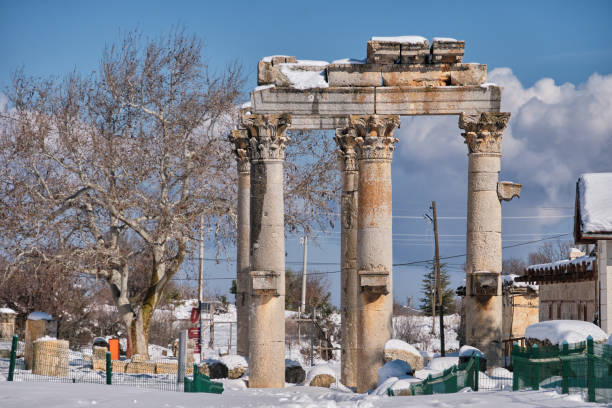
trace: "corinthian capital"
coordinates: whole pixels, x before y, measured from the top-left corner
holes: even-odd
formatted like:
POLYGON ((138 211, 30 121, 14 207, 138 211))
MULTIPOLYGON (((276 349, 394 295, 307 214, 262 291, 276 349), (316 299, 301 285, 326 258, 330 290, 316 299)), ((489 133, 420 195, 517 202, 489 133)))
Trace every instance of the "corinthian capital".
POLYGON ((285 145, 288 140, 285 132, 291 123, 291 116, 286 114, 280 115, 276 114, 272 115, 253 114, 242 116, 242 124, 247 128, 249 139, 248 155, 251 161, 264 160, 284 160, 285 152, 285 145))
POLYGON ((233 150, 235 154, 239 173, 240 172, 250 172, 250 164, 248 154, 247 152, 249 144, 249 140, 248 133, 246 129, 236 129, 238 130, 233 130, 228 138, 233 145, 234 146, 233 150))
POLYGON ((503 130, 504 130, 510 117, 510 113, 498 112, 484 112, 479 114, 470 114, 462 113, 459 118, 459 127, 466 131, 461 135, 464 137, 470 153, 488 153, 501 154, 501 146, 503 130))
POLYGON ((371 115, 365 116, 351 115, 349 119, 351 127, 355 130, 356 138, 356 142, 360 148, 360 159, 374 159, 391 160, 395 146, 394 143, 398 141, 393 135, 395 128, 399 127, 400 121, 398 115, 371 115))
POLYGON ((356 140, 355 129, 348 127, 346 128, 336 129, 336 135, 334 139, 338 146, 338 156, 343 163, 342 171, 357 171, 357 152, 358 146, 356 140))

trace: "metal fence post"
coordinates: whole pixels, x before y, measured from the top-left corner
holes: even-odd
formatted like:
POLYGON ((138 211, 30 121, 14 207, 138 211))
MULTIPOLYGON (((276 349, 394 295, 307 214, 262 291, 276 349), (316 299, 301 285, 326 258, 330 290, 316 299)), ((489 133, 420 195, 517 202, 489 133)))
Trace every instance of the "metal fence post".
POLYGON ((178 361, 177 383, 184 383, 185 374, 186 370, 187 354, 187 332, 188 331, 184 330, 179 333, 178 361))
POLYGON ((593 340, 592 336, 587 336, 587 376, 588 398, 588 402, 595 402, 595 376, 594 353, 594 349, 593 340))
POLYGON ((511 357, 512 361, 513 375, 513 379, 512 390, 514 391, 518 391, 519 389, 519 366, 515 363, 515 359, 518 354, 519 348, 518 342, 514 342, 513 345, 512 355, 511 357))
POLYGON ((10 358, 9 373, 8 374, 7 381, 13 381, 14 377, 14 372, 15 368, 16 358, 18 342, 18 335, 14 333, 12 340, 12 342, 10 358))
POLYGON ((480 362, 480 358, 477 356, 475 356, 475 363, 474 382, 474 391, 476 391, 477 392, 479 388, 479 382, 480 362))
MULTIPOLYGON (((561 362, 562 370, 562 394, 569 394, 569 365, 565 358, 560 358, 561 362)), ((562 356, 567 356, 569 353, 569 349, 568 342, 564 341, 562 345, 562 353, 561 351, 562 356)))
MULTIPOLYGON (((535 390, 539 390, 539 384, 540 380, 539 376, 540 368, 538 363, 536 362, 534 365, 532 372, 532 389, 535 390)), ((537 358, 539 354, 539 348, 537 344, 534 344, 532 348, 532 357, 536 357, 537 358)))
POLYGON ((112 368, 111 355, 110 351, 106 351, 106 384, 111 386, 112 382, 112 368))

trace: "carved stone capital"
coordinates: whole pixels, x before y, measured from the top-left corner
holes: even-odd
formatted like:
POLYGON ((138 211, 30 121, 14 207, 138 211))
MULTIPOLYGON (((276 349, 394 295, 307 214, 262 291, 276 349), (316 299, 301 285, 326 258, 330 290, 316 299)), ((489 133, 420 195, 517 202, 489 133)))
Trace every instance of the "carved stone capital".
POLYGON ((500 112, 484 112, 479 114, 471 114, 461 113, 459 119, 459 127, 465 131, 462 135, 465 139, 465 143, 468 145, 469 153, 486 153, 501 154, 501 146, 503 130, 504 130, 510 117, 510 113, 500 112))
POLYGON ((358 170, 357 165, 357 152, 358 148, 355 131, 353 128, 348 127, 346 128, 336 129, 336 135, 334 139, 338 146, 337 154, 342 163, 342 170, 348 172, 358 170))
POLYGON ((394 131, 400 124, 400 120, 398 115, 369 115, 365 116, 351 115, 349 119, 351 128, 355 130, 356 138, 356 142, 359 146, 359 158, 368 160, 370 159, 391 160, 393 155, 394 144, 399 140, 392 136, 394 131))
POLYGON ((237 129, 232 131, 228 139, 234 146, 233 150, 235 154, 239 173, 240 172, 250 172, 250 163, 247 151, 249 144, 249 140, 248 133, 246 129, 237 129))
POLYGON ((252 114, 243 116, 241 121, 248 131, 249 143, 247 152, 251 162, 262 160, 284 160, 285 154, 285 144, 289 140, 285 133, 291 122, 291 116, 286 114, 279 115, 277 114, 270 115, 252 114))

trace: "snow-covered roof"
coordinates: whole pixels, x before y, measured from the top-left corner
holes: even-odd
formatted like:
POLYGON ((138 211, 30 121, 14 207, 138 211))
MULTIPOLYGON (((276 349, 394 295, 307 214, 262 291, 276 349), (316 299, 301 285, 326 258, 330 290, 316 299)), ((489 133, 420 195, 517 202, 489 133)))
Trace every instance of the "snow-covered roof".
POLYGON ((510 286, 520 288, 529 288, 536 291, 540 288, 537 284, 531 284, 527 282, 519 281, 515 280, 520 277, 520 275, 514 274, 510 274, 506 275, 502 275, 502 286, 510 286))
POLYGON ((576 266, 586 264, 587 270, 592 270, 593 264, 595 261, 595 257, 587 256, 583 256, 570 260, 568 259, 556 261, 550 263, 540 264, 531 265, 527 267, 527 271, 537 271, 549 269, 553 269, 566 270, 568 266, 572 265, 576 266))
POLYGON ((50 321, 53 320, 52 316, 44 312, 36 311, 38 312, 33 312, 29 314, 27 319, 30 320, 46 320, 50 321))
POLYGON ((588 238, 594 234, 596 237, 608 235, 612 240, 612 172, 606 173, 587 173, 580 176, 577 185, 577 208, 576 231, 579 238, 588 238))
POLYGON ((0 309, 0 314, 16 314, 16 312, 12 309, 7 307, 3 307, 1 308, 0 309))
POLYGON ((555 345, 562 344, 565 340, 569 343, 575 343, 585 341, 589 335, 592 336, 594 341, 599 342, 606 341, 608 337, 604 331, 594 324, 589 322, 576 320, 551 320, 532 324, 526 328, 525 335, 526 339, 534 339, 542 341, 548 340, 551 344, 555 345))

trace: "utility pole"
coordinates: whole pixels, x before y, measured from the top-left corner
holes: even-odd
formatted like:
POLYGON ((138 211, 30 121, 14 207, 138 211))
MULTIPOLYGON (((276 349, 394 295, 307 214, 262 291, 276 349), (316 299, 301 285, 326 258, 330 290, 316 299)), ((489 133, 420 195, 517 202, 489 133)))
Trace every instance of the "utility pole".
POLYGON ((443 320, 444 316, 443 309, 443 298, 440 269, 439 246, 436 202, 432 200, 433 220, 434 233, 435 245, 435 273, 437 284, 437 291, 439 308, 440 328, 440 338, 441 356, 445 357, 445 351, 444 324, 443 320))
POLYGON ((301 304, 300 308, 301 313, 305 313, 305 300, 306 296, 307 274, 307 256, 308 238, 306 235, 300 240, 303 245, 304 249, 303 254, 303 266, 302 281, 301 304))
POLYGON ((198 291, 198 297, 199 319, 199 337, 198 339, 200 351, 200 361, 203 361, 204 357, 203 344, 203 320, 202 316, 203 292, 203 284, 204 262, 204 217, 202 214, 200 217, 200 231, 199 254, 199 268, 198 291))

